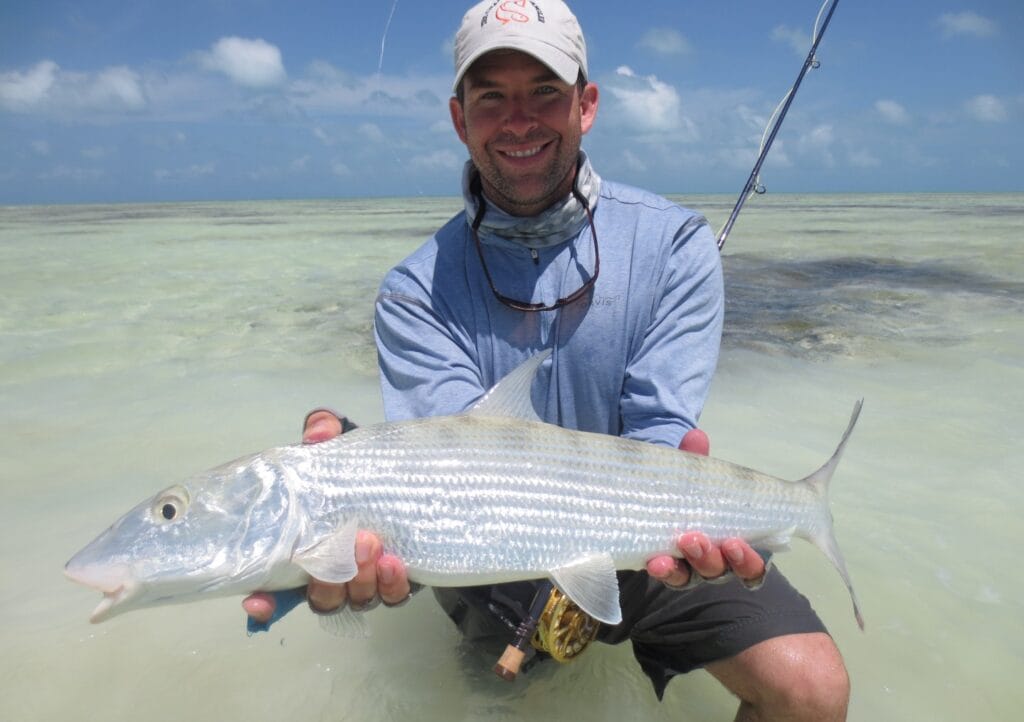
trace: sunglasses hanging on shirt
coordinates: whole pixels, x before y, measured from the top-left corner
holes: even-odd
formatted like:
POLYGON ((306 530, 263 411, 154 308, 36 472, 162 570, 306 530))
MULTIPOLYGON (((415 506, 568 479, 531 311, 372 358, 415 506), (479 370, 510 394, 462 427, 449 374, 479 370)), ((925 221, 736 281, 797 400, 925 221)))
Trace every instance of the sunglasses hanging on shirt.
POLYGON ((498 301, 511 309, 524 312, 537 312, 555 310, 578 300, 587 294, 594 285, 599 275, 600 263, 598 241, 592 212, 586 199, 573 184, 572 193, 582 205, 587 215, 593 241, 594 257, 594 271, 581 287, 572 293, 549 304, 522 301, 503 295, 496 287, 487 265, 478 232, 486 210, 486 204, 478 184, 473 190, 478 202, 478 210, 471 226, 472 233, 483 271, 492 292, 498 301))

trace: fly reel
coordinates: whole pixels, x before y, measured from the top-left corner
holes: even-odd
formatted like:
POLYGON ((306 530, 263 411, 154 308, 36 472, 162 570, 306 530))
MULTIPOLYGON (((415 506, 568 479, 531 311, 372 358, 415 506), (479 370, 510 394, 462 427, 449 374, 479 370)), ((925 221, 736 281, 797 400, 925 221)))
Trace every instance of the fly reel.
POLYGON ((532 647, 549 654, 555 660, 562 663, 569 662, 579 655, 596 636, 599 628, 599 622, 588 615, 558 589, 553 588, 537 624, 536 630, 531 640, 532 647))

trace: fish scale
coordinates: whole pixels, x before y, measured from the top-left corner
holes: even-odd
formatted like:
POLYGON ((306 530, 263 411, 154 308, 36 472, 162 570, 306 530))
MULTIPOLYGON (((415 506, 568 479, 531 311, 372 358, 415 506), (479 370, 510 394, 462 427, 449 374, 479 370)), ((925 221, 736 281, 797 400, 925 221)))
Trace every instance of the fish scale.
POLYGON ((729 463, 658 446, 523 421, 512 427, 508 420, 466 415, 369 427, 305 449, 316 458, 318 484, 313 484, 299 496, 316 495, 317 485, 342 492, 331 494, 338 506, 359 517, 361 527, 379 532, 386 548, 404 561, 412 577, 436 583, 441 574, 450 585, 474 584, 483 575, 493 582, 522 578, 524 573, 542 576, 551 568, 584 552, 601 550, 612 555, 618 568, 641 568, 653 552, 671 552, 679 532, 698 528, 714 540, 774 530, 810 528, 821 511, 810 487, 765 476, 729 463), (451 528, 475 530, 474 534, 442 534, 437 519, 451 528))
POLYGON ((587 613, 611 625, 620 622, 616 569, 641 569, 652 556, 677 553, 676 540, 682 531, 702 531, 715 541, 739 536, 759 548, 783 548, 794 535, 811 541, 835 565, 850 593, 858 623, 864 625, 833 530, 826 489, 859 414, 860 402, 836 451, 825 465, 801 481, 785 481, 729 462, 627 439, 560 428, 540 421, 529 402, 530 385, 547 352, 533 357, 500 382, 468 413, 367 426, 318 444, 280 447, 231 462, 164 490, 132 510, 67 562, 68 576, 105 594, 90 619, 97 622, 125 610, 210 596, 295 588, 314 578, 341 584, 356 575, 355 540, 360 528, 378 534, 386 550, 403 560, 411 580, 434 586, 466 586, 548 577, 587 613))

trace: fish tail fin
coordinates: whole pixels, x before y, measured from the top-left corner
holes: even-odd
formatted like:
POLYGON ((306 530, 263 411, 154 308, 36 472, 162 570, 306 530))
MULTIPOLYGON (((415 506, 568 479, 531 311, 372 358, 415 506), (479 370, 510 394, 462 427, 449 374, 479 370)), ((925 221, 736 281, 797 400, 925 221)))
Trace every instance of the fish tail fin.
POLYGON ((856 621, 861 630, 865 630, 865 624, 860 608, 857 596, 854 590, 846 565, 845 560, 833 532, 831 523, 821 533, 811 538, 812 543, 820 549, 837 570, 849 592, 856 621))
POLYGON ((848 426, 832 456, 824 465, 810 475, 800 481, 812 487, 823 499, 827 500, 829 484, 857 421, 863 404, 863 399, 856 401, 848 426))
POLYGON ((854 614, 860 629, 864 629, 864 622, 856 595, 851 582, 844 558, 834 534, 831 514, 828 507, 828 489, 832 477, 857 421, 863 404, 863 399, 856 401, 848 426, 832 456, 822 467, 801 481, 811 487, 817 494, 823 506, 825 521, 816 533, 811 534, 810 539, 832 563, 842 578, 849 592, 853 606, 854 614))

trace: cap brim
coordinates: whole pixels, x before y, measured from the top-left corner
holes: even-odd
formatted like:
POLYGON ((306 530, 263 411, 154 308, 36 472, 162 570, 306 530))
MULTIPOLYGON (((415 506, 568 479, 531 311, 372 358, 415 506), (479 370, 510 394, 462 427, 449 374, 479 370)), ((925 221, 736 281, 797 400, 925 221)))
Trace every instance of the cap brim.
POLYGON ((580 70, 579 64, 561 50, 541 41, 531 38, 519 36, 506 37, 503 42, 485 46, 476 50, 464 59, 456 74, 451 91, 456 94, 459 85, 466 73, 477 60, 488 53, 497 50, 512 50, 522 52, 532 56, 552 70, 559 78, 568 84, 572 85, 576 83, 580 70))

